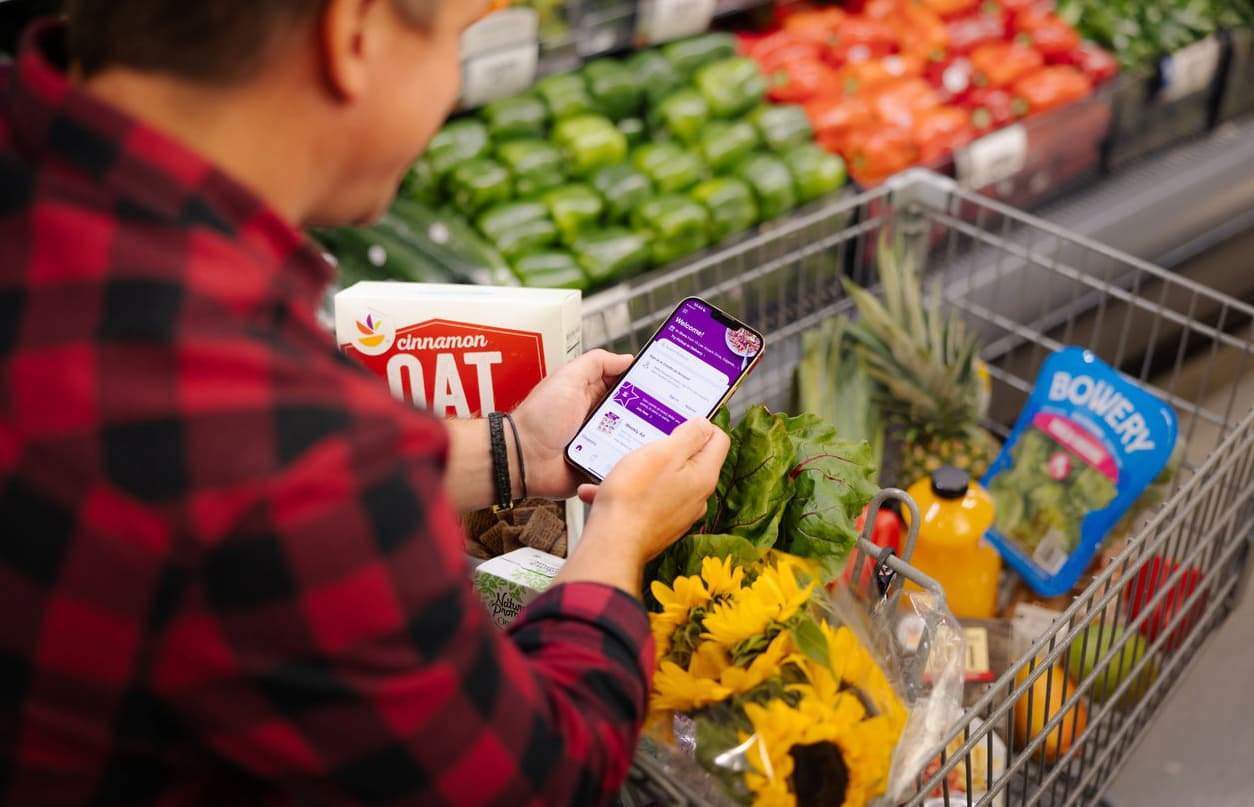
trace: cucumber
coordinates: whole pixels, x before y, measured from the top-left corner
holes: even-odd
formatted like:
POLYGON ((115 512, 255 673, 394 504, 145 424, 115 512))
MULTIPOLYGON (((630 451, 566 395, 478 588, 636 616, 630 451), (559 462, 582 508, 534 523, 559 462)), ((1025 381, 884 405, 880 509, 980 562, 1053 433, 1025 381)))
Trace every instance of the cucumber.
POLYGON ((408 199, 396 199, 389 213, 378 225, 432 260, 446 267, 457 278, 456 282, 480 284, 509 285, 517 284, 507 262, 498 250, 479 235, 470 224, 455 212, 436 210, 408 199))
POLYGON ((455 283, 458 279, 452 272, 378 226, 366 228, 346 228, 335 231, 334 239, 338 246, 336 255, 341 267, 341 272, 350 275, 359 275, 361 279, 430 283, 455 283))

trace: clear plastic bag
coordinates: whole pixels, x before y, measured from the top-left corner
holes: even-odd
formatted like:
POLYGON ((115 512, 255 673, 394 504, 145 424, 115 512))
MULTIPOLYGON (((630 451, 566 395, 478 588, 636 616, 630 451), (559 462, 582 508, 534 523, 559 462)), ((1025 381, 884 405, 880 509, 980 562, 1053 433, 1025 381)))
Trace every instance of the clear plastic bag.
POLYGON ((669 781, 689 792, 703 793, 702 803, 720 803, 707 794, 721 792, 731 804, 775 805, 807 804, 860 805, 905 796, 943 734, 961 714, 963 639, 958 623, 934 593, 868 597, 843 583, 823 587, 817 565, 772 551, 755 563, 741 564, 731 559, 705 558, 700 575, 677 578, 672 585, 653 587, 662 610, 651 617, 659 656, 644 749, 669 781))

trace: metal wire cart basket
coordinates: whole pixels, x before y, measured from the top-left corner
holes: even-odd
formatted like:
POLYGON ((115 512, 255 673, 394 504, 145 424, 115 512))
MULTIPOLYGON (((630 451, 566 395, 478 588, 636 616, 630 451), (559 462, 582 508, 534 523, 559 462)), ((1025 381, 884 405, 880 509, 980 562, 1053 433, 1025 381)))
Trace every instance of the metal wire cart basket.
MULTIPOLYGON (((767 358, 734 399, 786 411, 803 332, 830 316, 854 311, 839 280, 843 274, 874 288, 876 241, 886 228, 926 249, 926 273, 939 284, 942 299, 980 333, 994 385, 990 429, 1004 436, 1022 408, 1043 360, 1064 345, 1082 345, 1172 405, 1179 418, 1183 460, 1169 496, 1086 583, 1053 625, 980 696, 970 699, 963 718, 933 752, 942 764, 929 767, 907 805, 1095 804, 1168 696, 1241 595, 1254 534, 1254 412, 1236 411, 1236 391, 1221 380, 1254 368, 1254 307, 959 188, 947 178, 914 170, 873 191, 807 210, 718 253, 591 298, 585 305, 585 345, 636 352, 681 298, 697 294, 753 323, 768 335, 767 358), (1053 671, 1067 668, 1073 640, 1100 616, 1129 626, 1120 636, 1098 636, 1098 664, 1073 687, 1053 671), (1043 694, 1051 715, 1034 735, 1015 737, 1015 705, 1043 694), (1148 570, 1158 582, 1133 612, 1127 593, 1148 570), (1149 619, 1157 623, 1143 655, 1123 651, 1149 619), (1092 696, 1096 681, 1119 681, 1114 693, 1100 701, 1092 696), (1087 721, 1078 720, 1077 702, 1087 710, 1087 721)), ((666 767, 641 757, 633 771, 628 802, 706 803, 701 794, 683 792, 667 781, 666 767)))

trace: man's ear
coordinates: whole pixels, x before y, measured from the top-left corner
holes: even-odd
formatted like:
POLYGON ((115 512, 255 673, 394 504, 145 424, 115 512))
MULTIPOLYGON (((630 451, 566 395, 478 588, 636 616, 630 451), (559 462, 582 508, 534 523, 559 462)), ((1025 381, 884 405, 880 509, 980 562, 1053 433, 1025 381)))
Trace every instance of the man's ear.
POLYGON ((377 0, 327 0, 318 21, 316 34, 319 40, 323 72, 329 89, 340 100, 351 100, 361 94, 368 84, 370 72, 369 62, 376 44, 371 35, 376 34, 380 15, 377 0))

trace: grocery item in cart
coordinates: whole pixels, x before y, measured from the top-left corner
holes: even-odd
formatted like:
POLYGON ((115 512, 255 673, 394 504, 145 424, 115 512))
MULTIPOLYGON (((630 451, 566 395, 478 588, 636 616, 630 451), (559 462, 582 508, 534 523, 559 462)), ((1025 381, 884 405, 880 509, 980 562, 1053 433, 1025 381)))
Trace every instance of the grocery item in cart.
MULTIPOLYGON (((342 351, 385 380, 395 398, 443 417, 476 417, 513 410, 540 380, 582 353, 581 298, 579 291, 437 284, 362 282, 335 295, 336 334, 342 351)), ((467 518, 467 526, 480 525, 467 550, 479 557, 495 555, 518 547, 504 542, 484 544, 477 539, 497 524, 498 519, 467 518)), ((549 508, 566 524, 572 544, 582 522, 582 505, 575 499, 549 508)), ((551 530, 539 530, 549 545, 540 548, 552 549, 551 530)))
POLYGON ((1175 411, 1088 352, 1078 348, 1064 348, 1045 361, 1032 394, 1012 434, 984 481, 996 501, 997 516, 989 538, 1038 594, 1058 596, 1075 585, 1109 531, 1170 460, 1178 434, 1175 411))

